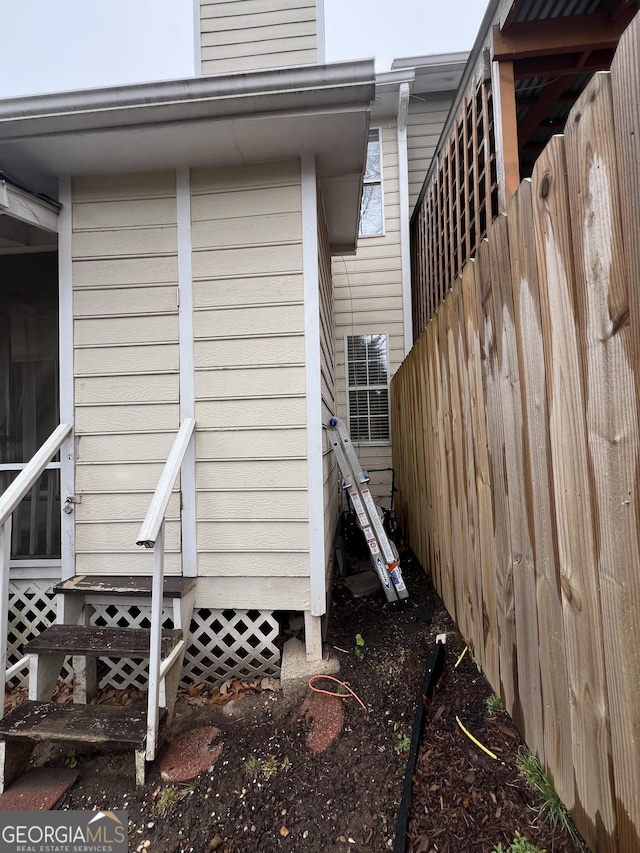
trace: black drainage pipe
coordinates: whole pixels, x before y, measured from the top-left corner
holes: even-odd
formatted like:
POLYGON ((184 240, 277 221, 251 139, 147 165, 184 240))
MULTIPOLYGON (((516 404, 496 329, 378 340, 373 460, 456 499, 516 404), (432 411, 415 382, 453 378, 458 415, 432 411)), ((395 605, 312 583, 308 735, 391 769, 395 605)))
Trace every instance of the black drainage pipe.
POLYGON ((405 853, 407 844, 407 835, 410 803, 413 783, 413 778, 423 734, 427 707, 427 700, 431 699, 436 684, 443 670, 445 655, 445 645, 438 641, 430 654, 417 699, 417 704, 412 733, 411 743, 404 780, 402 798, 397 823, 393 853, 405 853))

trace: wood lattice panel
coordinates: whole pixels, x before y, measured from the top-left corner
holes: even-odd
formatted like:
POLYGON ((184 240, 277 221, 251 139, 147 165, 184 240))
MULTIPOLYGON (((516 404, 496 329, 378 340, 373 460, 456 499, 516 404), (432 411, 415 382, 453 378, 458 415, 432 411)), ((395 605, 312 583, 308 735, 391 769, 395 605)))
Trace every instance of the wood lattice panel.
MULTIPOLYGON (((183 682, 202 681, 217 683, 232 677, 252 677, 256 675, 280 675, 280 651, 275 643, 280 631, 279 625, 273 613, 262 611, 209 610, 202 608, 194 611, 190 627, 189 640, 183 671, 183 682)), ((145 691, 149 674, 147 663, 142 661, 101 659, 102 671, 100 687, 113 686, 117 688, 132 686, 145 691)), ((150 606, 122 607, 114 605, 98 605, 91 623, 110 626, 150 628, 150 606)), ((164 610, 163 627, 174 628, 170 610, 164 610)))
MULTIPOLYGON (((9 615, 7 653, 7 665, 9 666, 17 662, 23 655, 22 649, 26 643, 56 621, 57 612, 55 596, 52 592, 52 581, 44 579, 29 579, 27 580, 10 580, 9 589, 9 615)), ((65 680, 69 680, 72 675, 69 662, 65 660, 62 675, 65 680)), ((14 677, 14 681, 25 682, 27 678, 27 668, 14 677)))
MULTIPOLYGON (((221 682, 230 677, 276 676, 280 674, 280 651, 276 644, 280 629, 274 614, 269 611, 242 611, 197 609, 193 614, 183 672, 183 681, 221 682)), ((56 604, 51 580, 19 580, 10 582, 9 614, 8 665, 14 664, 22 655, 22 649, 27 642, 56 621, 56 604)), ((100 687, 147 689, 148 665, 146 661, 101 658, 99 664, 100 687)), ((150 605, 126 606, 104 603, 92 603, 91 624, 112 627, 150 628, 150 605)), ((163 628, 173 628, 172 611, 166 608, 163 617, 163 628)), ((70 666, 66 663, 62 673, 66 681, 72 677, 70 666)), ((26 680, 26 670, 15 679, 26 680)))
POLYGON ((265 611, 200 610, 194 616, 191 624, 190 641, 185 661, 185 676, 193 680, 220 682, 232 676, 280 675, 280 651, 275 643, 280 630, 278 623, 273 613, 265 611))
POLYGON ((463 99, 446 141, 437 152, 411 222, 412 307, 415 339, 419 337, 461 273, 467 260, 474 256, 491 223, 498 213, 498 195, 492 93, 487 83, 482 82, 463 99))

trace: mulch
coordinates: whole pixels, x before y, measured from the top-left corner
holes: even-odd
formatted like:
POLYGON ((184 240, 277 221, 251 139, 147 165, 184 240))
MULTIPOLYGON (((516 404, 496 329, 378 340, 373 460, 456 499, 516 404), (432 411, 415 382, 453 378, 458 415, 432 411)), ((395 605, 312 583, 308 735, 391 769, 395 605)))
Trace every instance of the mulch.
MULTIPOLYGON (((164 750, 148 770, 146 786, 136 789, 133 756, 129 751, 77 749, 73 755, 78 780, 59 803, 59 808, 125 810, 129 818, 129 850, 159 853, 275 853, 279 851, 321 853, 369 853, 393 849, 417 695, 437 634, 447 633, 445 669, 427 711, 425 728, 413 780, 407 844, 407 853, 491 853, 499 842, 506 850, 518 831, 546 851, 569 853, 577 849, 565 835, 548 827, 540 817, 535 798, 519 776, 515 759, 524 746, 507 714, 488 715, 486 701, 492 691, 469 653, 454 667, 465 645, 425 573, 415 561, 405 560, 403 571, 411 596, 411 607, 395 613, 386 606, 382 592, 354 600, 340 577, 335 578, 327 642, 342 664, 339 676, 363 702, 364 710, 351 695, 340 701, 341 732, 330 743, 318 745, 314 725, 320 709, 316 693, 292 705, 284 700, 275 680, 232 680, 223 686, 191 685, 179 698, 171 738, 198 726, 216 726, 222 750, 216 763, 189 782, 168 782, 160 776, 164 750), (460 729, 456 715, 471 734, 498 757, 493 760, 460 729)), ((68 757, 68 749, 36 750, 36 763, 62 767, 68 757)))

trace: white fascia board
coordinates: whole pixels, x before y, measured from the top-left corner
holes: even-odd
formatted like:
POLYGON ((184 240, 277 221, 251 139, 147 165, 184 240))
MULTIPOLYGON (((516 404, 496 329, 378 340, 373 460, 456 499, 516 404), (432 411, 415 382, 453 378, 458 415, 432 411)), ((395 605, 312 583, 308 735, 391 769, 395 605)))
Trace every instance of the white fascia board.
POLYGON ((409 68, 420 69, 438 69, 450 65, 462 64, 466 63, 469 55, 469 51, 463 51, 438 54, 432 54, 416 56, 402 57, 394 59, 391 67, 392 71, 396 70, 409 68))
POLYGON ((50 94, 0 100, 0 140, 21 139, 46 134, 75 133, 90 130, 128 127, 205 118, 226 118, 331 108, 339 110, 349 106, 369 104, 374 95, 374 68, 371 60, 316 66, 308 66, 238 74, 206 76, 147 84, 50 94))
POLYGON ((39 198, 3 180, 0 180, 0 215, 5 215, 17 220, 53 233, 58 233, 58 222, 59 206, 39 198))

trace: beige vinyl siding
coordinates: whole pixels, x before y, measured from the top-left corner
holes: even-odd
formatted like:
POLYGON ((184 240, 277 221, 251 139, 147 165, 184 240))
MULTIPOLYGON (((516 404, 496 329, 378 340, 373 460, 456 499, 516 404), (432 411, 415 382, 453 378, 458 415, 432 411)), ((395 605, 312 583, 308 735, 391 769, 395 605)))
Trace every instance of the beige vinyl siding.
MULTIPOLYGON (((335 365, 335 321, 333 307, 333 296, 331 259, 328 232, 320 191, 318 191, 318 247, 320 302, 321 391, 322 395, 322 420, 325 425, 336 410, 335 365)), ((329 571, 333 549, 333 542, 337 525, 339 508, 337 466, 336 461, 325 431, 323 434, 323 481, 324 503, 324 550, 327 563, 327 585, 331 580, 329 571)))
MULTIPOLYGON (((404 358, 404 326, 403 319, 397 137, 395 119, 379 125, 382 151, 384 218, 384 235, 359 239, 355 256, 337 257, 333 259, 333 275, 336 339, 336 391, 338 415, 348 426, 347 416, 345 362, 345 335, 387 333, 390 375, 394 374, 404 358)), ((391 442, 380 445, 354 445, 363 465, 391 465, 391 442)), ((376 474, 372 479, 372 491, 375 497, 389 497, 391 483, 386 475, 376 474)))
POLYGON ((409 179, 409 202, 410 212, 413 210, 436 149, 439 138, 454 97, 455 92, 443 92, 439 93, 427 93, 423 95, 411 95, 407 120, 407 148, 409 179))
MULTIPOLYGON (((78 573, 151 574, 151 556, 136 546, 136 537, 179 425, 179 375, 177 293, 176 180, 173 172, 105 177, 75 178, 72 185, 73 208, 72 267, 74 303, 74 362, 77 450, 76 491, 82 500, 75 508, 77 569, 78 573)), ((175 492, 168 504, 166 538, 166 572, 180 574, 180 521, 178 496, 175 492)))
POLYGON ((203 74, 228 73, 315 63, 318 57, 316 3, 305 0, 228 0, 224 2, 200 1, 201 70, 203 74))
POLYGON ((255 166, 194 170, 191 176, 194 297, 194 345, 196 416, 196 467, 199 606, 274 609, 291 606, 302 609, 309 600, 309 542, 306 441, 305 363, 300 164, 296 161, 255 166))

